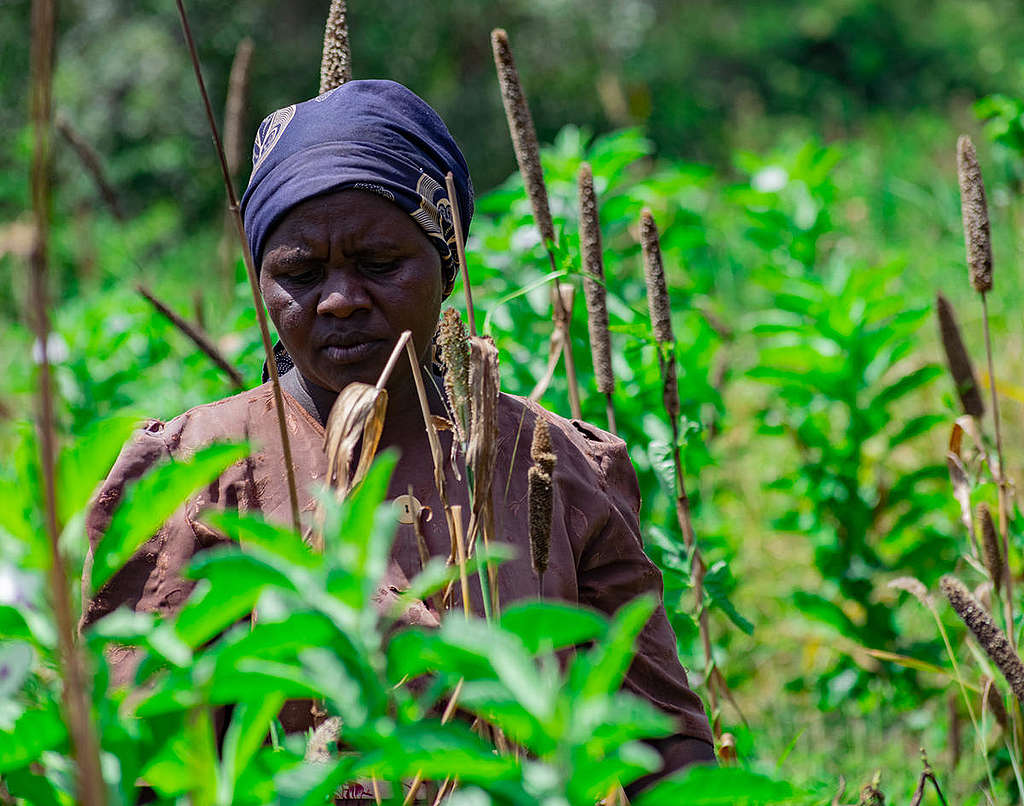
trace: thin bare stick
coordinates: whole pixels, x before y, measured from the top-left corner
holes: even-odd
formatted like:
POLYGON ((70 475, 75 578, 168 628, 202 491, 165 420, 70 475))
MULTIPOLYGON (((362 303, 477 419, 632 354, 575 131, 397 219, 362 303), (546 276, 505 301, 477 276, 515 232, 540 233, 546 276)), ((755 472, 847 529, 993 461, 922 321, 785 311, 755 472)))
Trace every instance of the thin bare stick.
MULTIPOLYGON (((445 724, 451 719, 455 712, 460 694, 465 680, 460 678, 446 706, 441 718, 441 724, 445 724)), ((423 781, 422 774, 418 772, 415 777, 403 801, 403 806, 409 806, 414 799, 423 781)))
MULTIPOLYGON (((449 531, 449 536, 454 544, 455 528, 452 508, 449 504, 445 480, 444 465, 444 455, 435 423, 432 416, 419 362, 411 337, 405 344, 426 430, 434 468, 434 481, 444 512, 449 531)), ((455 552, 450 556, 453 561, 455 552)))
MULTIPOLYGON (((540 158, 539 145, 532 117, 511 50, 507 34, 503 29, 494 29, 491 34, 492 48, 504 107, 517 161, 531 205, 534 218, 549 258, 552 272, 558 271, 554 248, 556 240, 540 158)), ((562 346, 565 363, 571 412, 574 418, 582 419, 578 384, 570 331, 571 311, 561 293, 560 284, 556 276, 553 281, 552 297, 555 328, 565 331, 562 346)))
POLYGON ((39 352, 38 389, 38 424, 46 533, 50 551, 49 579, 63 676, 63 698, 75 761, 78 802, 87 806, 103 806, 107 801, 100 763, 99 748, 90 708, 91 685, 84 661, 75 644, 73 620, 66 565, 60 545, 55 471, 57 454, 57 441, 51 368, 48 353, 50 326, 48 306, 49 240, 52 152, 52 84, 56 11, 53 0, 33 0, 31 11, 31 114, 33 133, 31 183, 33 238, 30 256, 29 308, 39 352))
POLYGON ((265 311, 254 264, 254 259, 244 230, 244 226, 226 158, 201 70, 196 49, 182 0, 176 0, 183 31, 219 161, 229 203, 229 210, 242 245, 243 255, 258 321, 276 409, 290 501, 293 529, 300 534, 302 529, 290 440, 286 423, 284 400, 265 311))
POLYGON ((245 37, 238 43, 230 70, 224 116, 224 146, 229 172, 232 177, 236 175, 242 163, 244 152, 245 111, 248 93, 250 70, 254 44, 251 38, 245 37))
POLYGON ((468 323, 471 336, 477 336, 474 308, 466 258, 464 237, 461 225, 461 220, 456 189, 452 172, 448 172, 446 176, 447 194, 452 213, 452 217, 455 233, 458 262, 463 283, 466 302, 468 323))
POLYGON ((412 335, 411 331, 407 330, 402 332, 393 349, 386 364, 381 373, 375 386, 378 391, 384 389, 394 369, 401 357, 401 355, 412 335))
POLYGON ((455 543, 457 550, 457 558, 464 613, 468 617, 472 615, 469 585, 466 566, 467 560, 465 543, 461 517, 462 507, 454 504, 451 508, 454 524, 455 543))
POLYGON ((167 319, 180 331, 187 337, 219 368, 229 377, 236 388, 241 389, 245 387, 245 381, 239 370, 229 362, 204 333, 197 327, 182 318, 157 297, 145 286, 139 285, 136 290, 152 305, 154 309, 167 319))
POLYGON ((104 201, 118 221, 125 221, 125 216, 116 192, 108 179, 100 157, 95 150, 73 126, 67 118, 59 113, 56 119, 56 128, 68 143, 86 170, 92 178, 104 201))

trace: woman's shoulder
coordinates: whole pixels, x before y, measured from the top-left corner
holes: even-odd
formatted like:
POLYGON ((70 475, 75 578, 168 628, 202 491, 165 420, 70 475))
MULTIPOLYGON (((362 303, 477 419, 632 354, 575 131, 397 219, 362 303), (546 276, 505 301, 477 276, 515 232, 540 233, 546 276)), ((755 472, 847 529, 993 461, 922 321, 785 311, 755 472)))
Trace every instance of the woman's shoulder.
POLYGON ((274 406, 272 391, 268 383, 222 399, 196 406, 167 421, 152 419, 145 422, 137 438, 143 443, 154 440, 163 442, 171 455, 187 454, 214 442, 239 440, 257 438, 267 422, 273 425, 274 406))
POLYGON ((556 466, 556 479, 570 472, 576 477, 590 481, 600 488, 626 498, 631 507, 638 508, 640 503, 639 488, 626 443, 619 437, 586 421, 566 418, 551 412, 536 402, 524 397, 502 393, 499 400, 499 429, 501 446, 498 450, 513 451, 512 459, 529 461, 529 449, 536 420, 542 418, 548 425, 554 451, 559 460, 556 466))

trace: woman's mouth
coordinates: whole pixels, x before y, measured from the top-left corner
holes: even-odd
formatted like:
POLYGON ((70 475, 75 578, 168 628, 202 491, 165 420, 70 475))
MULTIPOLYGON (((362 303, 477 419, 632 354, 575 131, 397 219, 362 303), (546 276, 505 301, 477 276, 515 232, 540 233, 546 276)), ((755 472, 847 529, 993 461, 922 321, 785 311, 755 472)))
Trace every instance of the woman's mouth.
POLYGON ((380 340, 369 340, 349 343, 346 339, 344 343, 340 341, 324 345, 321 349, 322 354, 331 362, 339 364, 349 364, 361 362, 373 355, 384 342, 380 340))

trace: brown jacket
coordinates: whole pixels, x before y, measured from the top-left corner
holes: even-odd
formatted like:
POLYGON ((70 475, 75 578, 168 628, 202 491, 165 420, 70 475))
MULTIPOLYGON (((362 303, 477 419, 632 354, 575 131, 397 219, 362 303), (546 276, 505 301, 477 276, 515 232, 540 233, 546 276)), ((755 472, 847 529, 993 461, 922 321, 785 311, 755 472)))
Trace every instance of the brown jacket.
MULTIPOLYGON (((530 567, 527 508, 527 471, 530 464, 529 447, 536 418, 547 419, 557 462, 553 478, 554 496, 550 562, 544 578, 544 595, 587 605, 609 614, 642 592, 653 592, 660 604, 640 636, 636 656, 624 685, 677 720, 676 739, 656 742, 669 770, 675 767, 672 742, 690 738, 711 742, 707 717, 678 660, 675 639, 661 603, 661 574, 643 551, 638 521, 640 498, 636 476, 623 441, 584 422, 561 418, 526 400, 502 394, 499 406, 498 470, 493 490, 497 534, 517 549, 519 555, 499 568, 499 591, 502 604, 537 595, 537 580, 530 567)), ((85 570, 88 575, 92 556, 128 483, 162 460, 184 458, 214 441, 246 440, 254 446, 253 454, 228 468, 220 478, 182 506, 84 608, 83 628, 122 605, 143 612, 173 613, 183 604, 195 583, 181 578, 180 571, 195 553, 224 539, 197 519, 200 511, 211 507, 261 512, 268 520, 290 523, 290 509, 271 388, 266 385, 193 409, 167 423, 150 421, 124 449, 96 498, 86 523, 91 548, 85 570)), ((310 489, 325 482, 324 430, 297 401, 285 394, 287 419, 302 510, 312 513, 315 505, 310 489)), ((398 527, 387 583, 400 586, 420 568, 411 526, 398 527)), ((132 683, 136 664, 131 649, 111 659, 114 684, 132 683)), ((301 729, 308 712, 298 709, 286 728, 301 729)), ((448 554, 448 546, 430 546, 432 554, 448 554)), ((471 595, 480 613, 478 584, 471 595)))

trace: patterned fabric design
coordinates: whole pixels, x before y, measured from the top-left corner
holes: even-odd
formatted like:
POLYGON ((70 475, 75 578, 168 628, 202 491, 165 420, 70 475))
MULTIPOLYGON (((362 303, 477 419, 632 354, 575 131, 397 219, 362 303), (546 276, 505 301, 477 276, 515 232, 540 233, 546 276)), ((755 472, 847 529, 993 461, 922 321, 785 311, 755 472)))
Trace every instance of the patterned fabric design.
POLYGON ((253 171, 241 204, 245 228, 258 271, 265 242, 276 223, 294 206, 308 199, 352 187, 373 192, 402 208, 427 235, 441 257, 445 296, 452 292, 458 272, 452 211, 447 195, 445 177, 449 171, 453 174, 464 237, 468 232, 474 204, 473 187, 463 155, 438 114, 413 92, 393 81, 351 81, 308 101, 273 112, 261 125, 254 146, 253 171))

